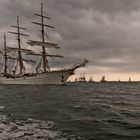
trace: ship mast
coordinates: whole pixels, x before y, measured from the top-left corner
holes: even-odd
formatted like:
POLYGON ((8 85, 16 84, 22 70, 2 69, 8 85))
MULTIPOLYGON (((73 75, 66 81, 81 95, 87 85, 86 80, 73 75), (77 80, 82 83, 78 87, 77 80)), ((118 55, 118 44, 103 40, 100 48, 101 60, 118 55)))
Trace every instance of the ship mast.
POLYGON ((19 21, 19 16, 17 16, 17 25, 16 26, 14 25, 10 26, 16 28, 17 30, 17 32, 8 32, 16 35, 17 35, 17 39, 18 43, 17 41, 18 45, 18 48, 14 48, 10 47, 12 48, 8 47, 9 50, 14 51, 18 51, 18 58, 7 57, 9 58, 7 59, 11 59, 16 60, 19 62, 20 74, 21 76, 23 73, 24 68, 25 70, 23 63, 23 61, 29 61, 22 58, 22 52, 28 52, 26 51, 31 52, 31 50, 26 49, 22 49, 21 46, 21 36, 25 36, 28 37, 29 35, 21 33, 21 29, 24 30, 26 30, 26 28, 21 27, 19 21))
MULTIPOLYGON (((40 17, 41 17, 41 23, 33 22, 32 23, 34 24, 41 25, 41 29, 42 39, 42 43, 45 43, 45 27, 47 27, 54 28, 54 27, 47 25, 44 24, 44 18, 51 19, 50 17, 44 16, 43 7, 43 3, 41 3, 41 14, 33 14, 40 17)), ((49 63, 48 65, 47 55, 46 57, 47 53, 46 50, 44 46, 42 46, 42 52, 43 66, 44 72, 47 72, 47 67, 49 70, 49 63)))
POLYGON ((4 56, 5 63, 4 68, 4 75, 7 75, 7 68, 8 70, 7 66, 8 58, 7 54, 7 50, 6 37, 5 32, 4 34, 4 51, 5 49, 4 56))
POLYGON ((34 24, 41 26, 41 34, 42 40, 40 41, 29 40, 27 43, 32 46, 36 46, 34 45, 41 46, 42 48, 42 52, 40 53, 35 53, 33 52, 26 55, 40 56, 42 57, 43 63, 43 72, 46 72, 51 69, 50 68, 49 66, 47 57, 51 57, 52 58, 57 57, 62 58, 63 56, 56 54, 48 54, 48 51, 47 53, 46 48, 49 48, 60 49, 60 48, 59 44, 58 44, 51 42, 45 40, 45 36, 47 36, 48 40, 49 39, 47 34, 45 32, 45 27, 54 29, 54 27, 50 25, 45 24, 45 20, 43 19, 47 19, 51 20, 51 18, 47 16, 44 15, 43 8, 43 3, 41 3, 41 14, 34 14, 34 15, 39 17, 41 18, 41 22, 31 22, 34 24))
MULTIPOLYGON (((41 16, 42 30, 42 40, 43 44, 45 41, 45 37, 44 26, 43 27, 44 23, 43 12, 43 5, 41 2, 41 16)), ((42 51, 43 49, 42 53, 43 59, 44 68, 44 72, 46 72, 46 68, 48 64, 47 65, 46 51, 44 46, 42 46, 42 51)), ((48 65, 48 67, 49 67, 49 66, 48 65)))
POLYGON ((20 42, 21 44, 20 34, 19 21, 19 16, 17 16, 17 31, 18 35, 17 33, 18 37, 18 44, 19 52, 18 50, 19 59, 20 71, 20 75, 22 75, 23 65, 22 57, 21 50, 21 46, 20 42))

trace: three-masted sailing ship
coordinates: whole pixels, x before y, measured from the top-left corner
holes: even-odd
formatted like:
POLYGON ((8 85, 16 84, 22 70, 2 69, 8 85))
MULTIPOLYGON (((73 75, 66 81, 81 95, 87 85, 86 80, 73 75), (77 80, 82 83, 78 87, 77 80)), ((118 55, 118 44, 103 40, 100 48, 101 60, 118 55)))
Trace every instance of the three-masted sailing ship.
POLYGON ((17 15, 17 24, 11 26, 17 29, 16 33, 13 31, 8 33, 15 34, 17 37, 17 42, 18 46, 17 48, 11 47, 7 47, 6 39, 6 35, 4 33, 4 53, 1 52, 3 56, 4 60, 4 63, 0 65, 5 68, 4 69, 0 76, 0 84, 31 84, 35 85, 35 84, 39 85, 50 84, 62 84, 66 83, 68 78, 73 75, 75 70, 86 65, 88 62, 86 59, 81 63, 70 68, 63 69, 57 70, 51 70, 48 61, 48 57, 55 58, 63 58, 63 56, 56 54, 48 54, 47 49, 47 48, 51 48, 58 49, 61 47, 57 44, 49 41, 48 35, 45 32, 45 28, 54 28, 53 26, 45 24, 45 19, 51 20, 51 18, 47 16, 44 15, 43 7, 43 3, 41 3, 41 13, 39 14, 34 14, 35 16, 40 17, 41 21, 42 22, 31 22, 41 27, 41 40, 33 41, 35 40, 29 40, 27 43, 31 46, 37 46, 42 47, 42 52, 40 53, 36 53, 32 50, 28 49, 22 47, 22 43, 21 38, 23 36, 28 37, 28 35, 23 33, 23 30, 26 30, 26 28, 21 27, 19 22, 19 18, 17 15), (38 65, 36 67, 36 71, 34 72, 27 72, 25 63, 37 63, 33 60, 24 58, 26 56, 34 57, 36 56, 40 57, 40 61, 38 65), (12 71, 13 72, 10 72, 9 67, 9 62, 13 60, 12 71), (18 57, 14 57, 17 56, 12 54, 15 54, 10 52, 16 52, 18 57), (39 70, 39 69, 42 65, 43 69, 44 70, 39 70), (45 36, 46 37, 48 38, 46 40, 45 36))

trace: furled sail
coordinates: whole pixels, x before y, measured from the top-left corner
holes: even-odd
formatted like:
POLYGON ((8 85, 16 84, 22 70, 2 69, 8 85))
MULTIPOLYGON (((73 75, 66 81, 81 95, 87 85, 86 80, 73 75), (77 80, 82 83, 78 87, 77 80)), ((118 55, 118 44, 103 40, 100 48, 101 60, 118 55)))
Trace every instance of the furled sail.
POLYGON ((43 18, 50 19, 51 21, 51 18, 50 17, 39 14, 33 14, 35 15, 43 18))
POLYGON ((44 56, 53 57, 58 57, 63 58, 63 56, 56 54, 47 54, 49 53, 45 54, 37 53, 32 52, 27 54, 28 55, 41 56, 46 55, 44 56))
POLYGON ((26 49, 22 49, 10 47, 7 47, 6 50, 7 52, 16 51, 21 51, 26 53, 31 52, 32 52, 32 50, 26 49))
MULTIPOLYGON (((37 62, 33 60, 22 59, 22 61, 35 63, 37 62)), ((9 56, 6 58, 14 60, 19 60, 19 58, 16 58, 9 56)))
POLYGON ((51 48, 60 49, 60 46, 57 45, 59 44, 48 42, 35 41, 29 40, 27 43, 32 46, 39 45, 37 46, 42 46, 47 48, 51 48))
POLYGON ((56 28, 54 27, 53 26, 40 23, 36 22, 32 22, 33 24, 40 25, 44 27, 54 28, 52 29, 56 28))

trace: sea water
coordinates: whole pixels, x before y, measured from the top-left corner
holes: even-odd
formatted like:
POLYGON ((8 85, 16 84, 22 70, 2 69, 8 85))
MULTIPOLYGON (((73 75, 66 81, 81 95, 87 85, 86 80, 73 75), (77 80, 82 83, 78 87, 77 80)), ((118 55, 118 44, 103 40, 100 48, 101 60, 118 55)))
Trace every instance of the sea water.
POLYGON ((0 140, 39 140, 105 140, 140 140, 140 82, 129 82, 131 83, 117 82, 96 83, 70 83, 67 85, 57 86, 59 85, 41 86, 17 85, 0 85, 0 140))

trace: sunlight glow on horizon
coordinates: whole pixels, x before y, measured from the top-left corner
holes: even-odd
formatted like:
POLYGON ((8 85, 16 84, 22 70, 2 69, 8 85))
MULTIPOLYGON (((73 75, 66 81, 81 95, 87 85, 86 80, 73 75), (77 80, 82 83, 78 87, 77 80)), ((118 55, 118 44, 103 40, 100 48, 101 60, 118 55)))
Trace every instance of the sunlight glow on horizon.
MULTIPOLYGON (((129 78, 131 78, 131 81, 140 81, 140 73, 106 73, 102 74, 104 73, 96 74, 87 74, 85 73, 86 80, 89 81, 89 78, 92 77, 93 79, 93 81, 97 81, 97 82, 101 80, 104 75, 106 77, 104 78, 108 81, 120 81, 118 80, 123 81, 129 81, 129 78)), ((80 76, 80 74, 76 73, 76 74, 72 76, 67 80, 70 81, 75 81, 75 78, 79 78, 80 76)))

